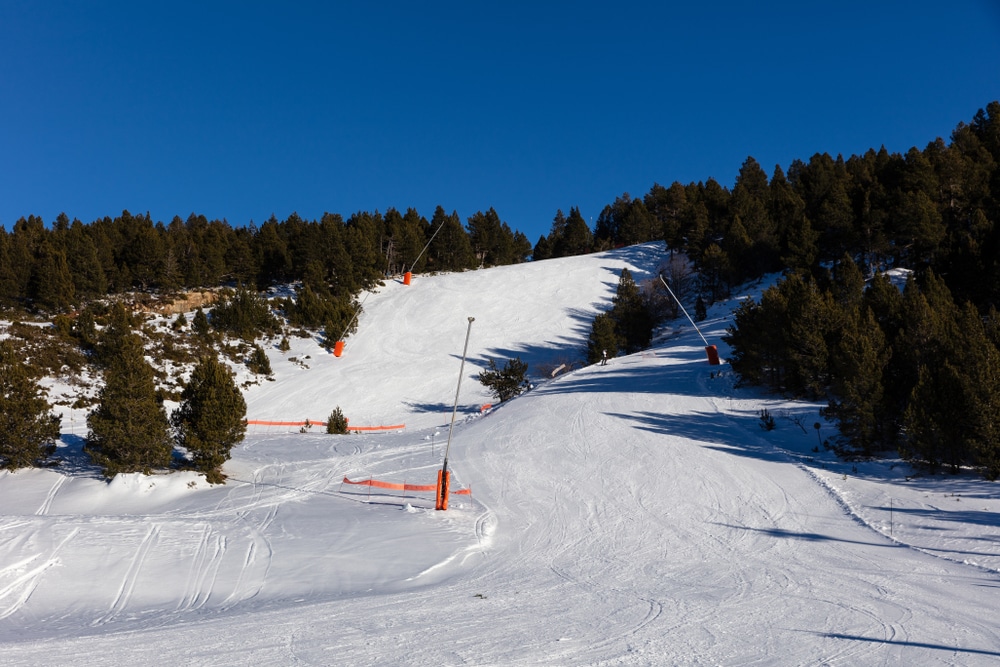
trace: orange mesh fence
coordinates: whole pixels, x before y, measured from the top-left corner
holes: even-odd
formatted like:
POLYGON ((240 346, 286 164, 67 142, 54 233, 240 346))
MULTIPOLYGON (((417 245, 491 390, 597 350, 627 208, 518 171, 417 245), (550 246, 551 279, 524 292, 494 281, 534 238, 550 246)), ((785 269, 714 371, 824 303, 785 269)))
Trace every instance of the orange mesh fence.
MULTIPOLYGON (((422 491, 437 492, 437 486, 433 484, 429 485, 418 485, 412 484, 387 482, 371 479, 359 481, 351 481, 345 476, 342 483, 354 485, 362 485, 372 487, 404 491, 422 491)), ((459 495, 471 495, 471 488, 452 490, 450 494, 459 495)))

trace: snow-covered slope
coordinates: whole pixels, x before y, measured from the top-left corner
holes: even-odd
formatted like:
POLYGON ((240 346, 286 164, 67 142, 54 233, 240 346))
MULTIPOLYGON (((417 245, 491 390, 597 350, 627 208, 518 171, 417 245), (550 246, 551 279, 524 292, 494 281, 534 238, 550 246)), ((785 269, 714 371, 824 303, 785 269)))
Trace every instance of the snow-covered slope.
MULTIPOLYGON (((407 424, 401 432, 338 436, 283 427, 256 427, 226 466, 230 482, 214 489, 192 474, 120 477, 109 484, 97 478, 79 453, 79 435, 66 434, 66 468, 0 475, 0 628, 4 664, 613 665, 716 664, 994 664, 1000 657, 1000 632, 993 621, 1000 557, 995 486, 970 476, 924 479, 898 462, 841 463, 814 447, 833 427, 819 421, 816 405, 786 402, 734 387, 728 367, 707 365, 701 338, 679 321, 646 352, 562 374, 507 404, 479 413, 488 396, 474 378, 487 359, 518 355, 536 367, 551 368, 579 357, 593 313, 607 306, 623 265, 640 277, 654 273, 663 252, 655 245, 463 274, 417 277, 409 288, 394 282, 367 298, 359 329, 338 360, 310 340, 296 339, 290 352, 269 351, 277 380, 248 390, 250 419, 322 419, 338 404, 356 425, 407 424), (343 477, 429 484, 440 467, 469 316, 474 318, 449 463, 459 486, 471 487, 473 496, 454 496, 448 512, 435 512, 429 494, 342 486, 343 477), (777 417, 777 430, 765 432, 758 425, 764 407, 777 417)), ((732 302, 714 306, 702 330, 719 348, 732 302)))

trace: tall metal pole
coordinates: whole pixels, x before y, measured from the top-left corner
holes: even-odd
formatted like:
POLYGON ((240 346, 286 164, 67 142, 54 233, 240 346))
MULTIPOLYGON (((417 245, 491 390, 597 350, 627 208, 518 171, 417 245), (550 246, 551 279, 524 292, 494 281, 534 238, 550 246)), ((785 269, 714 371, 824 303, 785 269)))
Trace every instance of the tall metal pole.
POLYGON ((702 339, 707 347, 709 344, 694 321, 688 313, 680 301, 663 278, 662 274, 658 274, 659 278, 685 315, 687 317, 698 334, 702 339))
POLYGON ((418 255, 411 266, 410 272, 412 271, 416 264, 429 247, 438 233, 439 233, 445 224, 443 219, 438 228, 431 237, 430 239, 418 255))
POLYGON ((459 398, 460 389, 471 330, 471 326, 474 321, 475 317, 468 317, 468 322, 467 333, 463 350, 454 404, 442 469, 440 475, 439 492, 442 496, 437 499, 437 509, 447 509, 447 496, 449 489, 448 459, 450 451, 450 447, 454 425, 457 413, 457 405, 459 398))
POLYGON ((448 465, 448 456, 450 451, 450 447, 453 429, 457 412, 457 405, 462 377, 464 373, 464 365, 467 352, 468 344, 471 331, 471 326, 474 321, 475 317, 468 317, 468 323, 467 334, 463 351, 456 393, 446 449, 442 471, 446 473, 448 465))
POLYGON ((348 324, 343 331, 339 340, 344 340, 347 333, 350 328, 354 323, 360 313, 364 303, 371 292, 365 294, 365 295, 361 302, 355 310, 354 314, 348 324))

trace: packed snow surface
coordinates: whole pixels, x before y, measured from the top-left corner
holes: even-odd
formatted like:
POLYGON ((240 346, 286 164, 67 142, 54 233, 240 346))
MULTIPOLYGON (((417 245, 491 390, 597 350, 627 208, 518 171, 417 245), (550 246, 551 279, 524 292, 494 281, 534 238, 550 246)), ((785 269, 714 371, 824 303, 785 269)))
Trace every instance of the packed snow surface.
MULTIPOLYGON (((242 665, 985 665, 1000 662, 1000 628, 996 620, 1000 565, 997 486, 969 474, 926 477, 898 461, 840 462, 819 445, 835 433, 813 404, 786 401, 736 386, 730 367, 708 365, 702 340, 684 319, 669 323, 646 352, 587 367, 579 363, 593 315, 609 306, 623 266, 640 281, 654 276, 666 253, 654 243, 586 256, 447 275, 417 276, 409 287, 393 280, 366 297, 358 329, 337 359, 312 339, 293 339, 290 352, 268 349, 276 379, 247 389, 249 419, 320 422, 339 405, 354 426, 405 425, 398 431, 331 436, 319 428, 253 426, 226 466, 227 484, 213 487, 192 473, 120 476, 107 483, 81 452, 86 416, 65 408, 60 467, 0 474, 0 635, 4 665, 169 664, 242 665), (536 387, 517 399, 483 410, 492 400, 476 377, 491 357, 501 362, 516 355, 529 363, 536 387), (343 478, 433 485, 449 439, 456 389, 459 399, 448 459, 456 487, 473 489, 471 496, 453 496, 448 511, 434 511, 432 494, 343 485, 343 478), (760 410, 775 416, 776 430, 761 429, 760 410), (459 385, 461 355, 468 332, 468 359, 459 385)), ((758 284, 711 308, 701 331, 726 356, 721 339, 738 299, 764 287, 758 284)))

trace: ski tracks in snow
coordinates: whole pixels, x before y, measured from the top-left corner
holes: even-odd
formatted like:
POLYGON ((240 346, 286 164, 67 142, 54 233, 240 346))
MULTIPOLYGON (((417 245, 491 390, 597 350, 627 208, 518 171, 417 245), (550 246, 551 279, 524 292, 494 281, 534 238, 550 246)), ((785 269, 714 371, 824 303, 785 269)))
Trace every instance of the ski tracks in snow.
POLYGON ((40 507, 35 513, 37 515, 47 515, 51 508, 53 502, 59 490, 67 480, 67 476, 59 474, 56 480, 48 492, 40 507))
POLYGON ((25 559, 19 562, 0 569, 0 619, 6 618, 18 611, 26 604, 37 586, 41 580, 42 576, 49 568, 59 564, 59 553, 65 545, 71 541, 79 532, 79 528, 74 528, 52 551, 42 562, 32 567, 32 563, 39 559, 40 554, 25 559), (8 577, 12 578, 8 581, 3 581, 8 577))
POLYGON ((154 524, 148 530, 145 536, 139 545, 132 559, 108 611, 90 623, 92 627, 98 627, 116 619, 127 606, 133 595, 140 570, 151 548, 159 534, 160 528, 158 524, 154 524))

